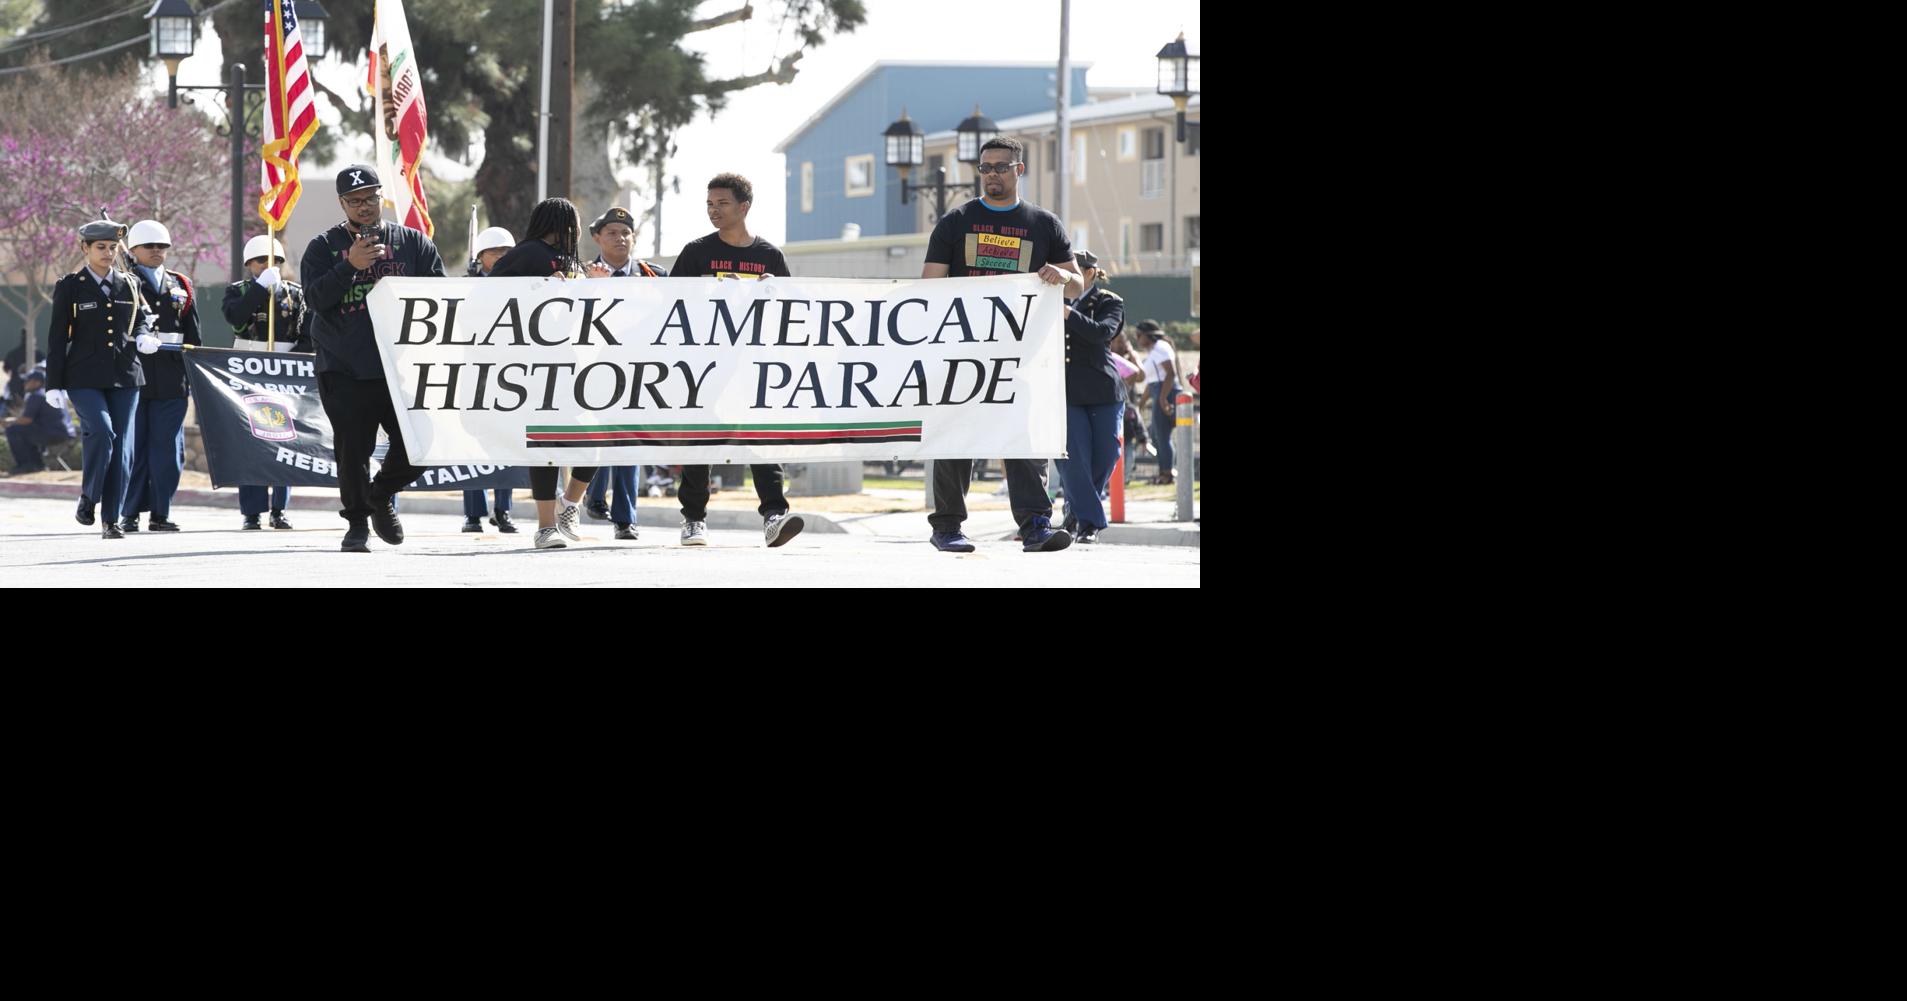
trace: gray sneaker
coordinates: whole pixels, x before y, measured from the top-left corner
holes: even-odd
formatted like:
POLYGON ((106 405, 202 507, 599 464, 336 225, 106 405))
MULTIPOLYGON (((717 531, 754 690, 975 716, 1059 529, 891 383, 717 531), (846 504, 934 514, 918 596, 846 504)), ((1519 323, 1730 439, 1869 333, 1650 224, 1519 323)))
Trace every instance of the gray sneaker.
POLYGON ((764 523, 764 536, 767 547, 777 547, 789 541, 803 529, 805 522, 798 516, 789 516, 785 512, 773 515, 764 523))
POLYGON ((684 546, 707 546, 706 525, 704 521, 685 521, 682 527, 680 539, 680 544, 684 546))
POLYGON ((565 548, 567 544, 556 527, 538 528, 534 543, 535 549, 552 549, 565 548))
POLYGON ((556 527, 567 540, 579 542, 584 541, 577 531, 581 510, 580 505, 564 505, 559 502, 556 518, 556 527))

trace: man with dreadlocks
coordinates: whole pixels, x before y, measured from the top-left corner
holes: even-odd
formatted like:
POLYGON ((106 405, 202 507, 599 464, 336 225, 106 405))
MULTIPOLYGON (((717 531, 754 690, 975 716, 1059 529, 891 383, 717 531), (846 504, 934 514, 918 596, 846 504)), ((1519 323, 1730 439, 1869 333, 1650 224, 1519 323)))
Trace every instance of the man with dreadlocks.
POLYGON ((405 537, 392 498, 423 471, 410 464, 386 382, 366 301, 378 280, 394 276, 445 276, 441 256, 428 235, 406 226, 383 221, 380 180, 370 165, 356 164, 337 174, 337 194, 347 219, 311 240, 301 262, 301 279, 318 357, 317 368, 322 406, 332 425, 343 516, 349 524, 340 549, 347 552, 369 552, 367 518, 385 544, 400 545, 405 537), (374 482, 368 472, 380 424, 390 437, 390 448, 374 482))
MULTIPOLYGON (((585 270, 577 255, 582 226, 577 208, 565 198, 546 198, 535 207, 526 230, 527 237, 501 258, 490 271, 490 277, 581 277, 585 270)), ((536 549, 566 548, 567 541, 583 541, 578 533, 579 505, 596 470, 592 467, 575 467, 558 504, 558 468, 551 466, 529 467, 532 495, 536 503, 539 527, 533 543, 536 549)))

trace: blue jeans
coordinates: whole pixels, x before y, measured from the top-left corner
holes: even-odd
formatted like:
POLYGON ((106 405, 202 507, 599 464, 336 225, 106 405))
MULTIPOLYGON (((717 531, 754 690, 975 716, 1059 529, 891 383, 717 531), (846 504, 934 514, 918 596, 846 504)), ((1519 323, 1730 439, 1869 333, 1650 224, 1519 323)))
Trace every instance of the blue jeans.
POLYGON ((282 513, 287 508, 289 497, 289 486, 281 485, 275 487, 259 486, 239 486, 240 511, 243 517, 248 519, 258 517, 266 511, 269 502, 269 510, 282 513))
POLYGON ((1158 471, 1161 477, 1172 475, 1176 467, 1172 442, 1175 426, 1175 416, 1166 412, 1163 405, 1167 397, 1165 383, 1156 383, 1147 388, 1154 390, 1151 420, 1152 443, 1157 451, 1158 471))
MULTIPOLYGON (((488 516, 485 499, 485 492, 481 490, 465 490, 463 494, 464 512, 466 519, 480 521, 488 516)), ((499 488, 494 491, 495 501, 495 510, 500 513, 506 513, 511 510, 513 489, 499 488)))
POLYGON ((1119 455, 1119 434, 1123 424, 1123 401, 1105 404, 1067 405, 1067 458, 1058 461, 1067 508, 1080 528, 1106 529, 1108 520, 1100 495, 1100 486, 1108 482, 1119 455))
POLYGON ((136 444, 133 420, 140 394, 139 388, 71 389, 66 391, 82 423, 82 499, 101 506, 100 515, 108 522, 117 522, 129 482, 132 451, 136 444))
POLYGON ((615 498, 610 507, 611 522, 620 525, 630 525, 635 523, 638 491, 637 474, 638 467, 623 466, 619 467, 599 467, 589 484, 586 499, 590 505, 602 504, 613 479, 615 498))
POLYGON ((134 517, 143 512, 150 512, 154 521, 168 521, 171 502, 179 484, 184 464, 184 439, 183 428, 189 400, 181 398, 174 400, 140 400, 135 411, 135 435, 137 446, 133 451, 127 490, 123 508, 125 516, 134 517))

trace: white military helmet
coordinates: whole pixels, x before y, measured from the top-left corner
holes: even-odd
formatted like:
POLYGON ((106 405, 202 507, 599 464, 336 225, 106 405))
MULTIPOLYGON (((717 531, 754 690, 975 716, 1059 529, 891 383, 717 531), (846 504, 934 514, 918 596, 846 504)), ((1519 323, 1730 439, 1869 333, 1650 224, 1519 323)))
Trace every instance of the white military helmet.
POLYGON ((282 260, 285 256, 282 244, 278 241, 266 235, 261 234, 250 239, 243 250, 245 262, 266 257, 269 251, 271 257, 282 260))
POLYGON ((131 227, 125 242, 128 247, 134 247, 150 244, 170 246, 172 242, 168 232, 164 226, 155 220, 148 219, 136 223, 131 227))
POLYGON ((515 242, 508 230, 501 227, 491 227, 480 232, 476 239, 473 253, 480 254, 487 250, 500 248, 507 249, 514 247, 515 242))

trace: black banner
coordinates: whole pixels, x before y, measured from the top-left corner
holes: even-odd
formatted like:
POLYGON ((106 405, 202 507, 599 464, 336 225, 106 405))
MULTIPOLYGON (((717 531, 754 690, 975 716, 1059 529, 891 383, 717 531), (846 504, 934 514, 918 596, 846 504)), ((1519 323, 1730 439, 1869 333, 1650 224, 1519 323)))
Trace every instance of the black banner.
MULTIPOLYGON (((209 473, 214 487, 248 485, 337 487, 331 426, 320 401, 314 355, 200 348, 185 353, 209 473)), ((529 481, 526 467, 461 465, 430 467, 406 489, 428 491, 528 488, 529 481)))

